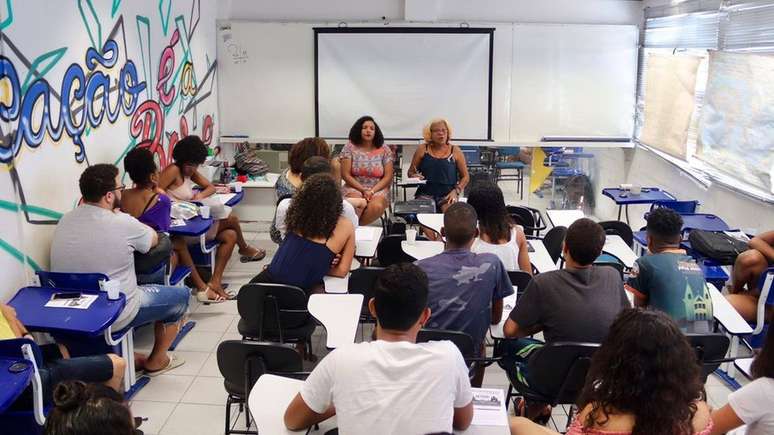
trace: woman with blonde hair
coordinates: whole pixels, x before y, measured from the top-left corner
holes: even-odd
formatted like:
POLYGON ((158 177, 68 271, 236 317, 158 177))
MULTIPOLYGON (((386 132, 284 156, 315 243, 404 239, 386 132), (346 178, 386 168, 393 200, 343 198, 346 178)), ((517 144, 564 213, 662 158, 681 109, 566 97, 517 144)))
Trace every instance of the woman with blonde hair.
POLYGON ((423 130, 424 143, 420 145, 414 154, 407 176, 421 178, 426 180, 426 184, 420 186, 417 190, 415 197, 432 199, 435 203, 437 212, 444 212, 448 206, 456 202, 469 181, 469 177, 464 156, 460 148, 451 144, 450 139, 452 132, 450 124, 444 119, 434 119, 423 130))

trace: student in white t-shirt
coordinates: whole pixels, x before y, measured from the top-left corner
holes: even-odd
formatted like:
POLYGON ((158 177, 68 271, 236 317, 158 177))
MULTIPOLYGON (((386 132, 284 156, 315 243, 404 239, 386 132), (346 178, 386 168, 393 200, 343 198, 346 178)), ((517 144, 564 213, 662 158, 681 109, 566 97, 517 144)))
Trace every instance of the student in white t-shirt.
POLYGON ((320 362, 286 410, 284 421, 289 430, 300 430, 336 415, 340 434, 386 434, 423 434, 464 430, 469 427, 473 416, 472 392, 465 363, 458 349, 449 341, 416 343, 416 335, 430 317, 430 310, 427 306, 428 282, 425 273, 415 265, 404 263, 389 267, 380 276, 375 287, 374 296, 368 303, 370 312, 377 320, 376 341, 352 344, 334 350, 320 362))
MULTIPOLYGON (((331 161, 321 156, 313 156, 304 161, 300 177, 302 181, 317 173, 332 173, 331 161)), ((278 203, 273 224, 274 229, 277 233, 278 240, 274 240, 278 242, 283 241, 287 232, 287 226, 285 222, 286 215, 292 201, 292 197, 288 197, 283 199, 278 203)), ((354 207, 351 203, 342 199, 343 210, 341 215, 346 218, 352 223, 355 228, 359 225, 359 220, 354 207)))
POLYGON ((728 404, 712 413, 714 428, 712 435, 725 433, 744 424, 746 428, 745 435, 767 435, 774 434, 774 333, 770 327, 762 350, 754 360, 751 369, 754 380, 740 389, 730 394, 728 398, 728 404))

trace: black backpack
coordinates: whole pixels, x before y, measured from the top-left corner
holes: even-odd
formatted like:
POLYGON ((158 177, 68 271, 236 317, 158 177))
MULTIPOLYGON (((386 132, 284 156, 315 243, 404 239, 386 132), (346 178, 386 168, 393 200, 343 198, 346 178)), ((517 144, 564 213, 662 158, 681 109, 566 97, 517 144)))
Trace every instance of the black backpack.
POLYGON ((747 243, 728 235, 723 232, 709 231, 694 229, 689 233, 689 240, 693 249, 703 256, 716 261, 722 265, 733 265, 738 255, 742 252, 748 249, 747 243))

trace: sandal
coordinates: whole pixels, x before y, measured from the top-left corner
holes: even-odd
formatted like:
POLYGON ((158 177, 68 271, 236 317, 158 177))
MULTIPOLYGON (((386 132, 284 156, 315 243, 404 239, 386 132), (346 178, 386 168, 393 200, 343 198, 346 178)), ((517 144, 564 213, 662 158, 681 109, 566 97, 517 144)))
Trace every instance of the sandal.
POLYGON ((216 295, 215 299, 211 299, 207 296, 207 292, 211 290, 209 286, 205 290, 196 292, 196 300, 205 305, 221 303, 227 300, 220 295, 216 295))
POLYGON ((186 360, 172 353, 168 353, 169 361, 166 366, 160 369, 151 371, 146 369, 145 374, 150 377, 155 377, 162 374, 170 371, 184 364, 186 360))
POLYGON ((254 255, 251 256, 243 255, 240 256, 240 262, 243 263, 253 262, 262 260, 266 255, 266 251, 262 249, 257 248, 256 247, 257 251, 254 255))

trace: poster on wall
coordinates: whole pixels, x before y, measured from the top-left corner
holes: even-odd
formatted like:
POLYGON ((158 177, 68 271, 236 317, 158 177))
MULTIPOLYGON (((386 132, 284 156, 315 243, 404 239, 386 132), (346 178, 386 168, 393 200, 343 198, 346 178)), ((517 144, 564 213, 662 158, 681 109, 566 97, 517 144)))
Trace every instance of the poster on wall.
MULTIPOLYGON (((0 265, 7 261, 21 269, 47 268, 51 238, 58 219, 79 202, 78 178, 87 166, 98 163, 116 164, 123 174, 123 158, 133 147, 144 147, 153 152, 160 167, 168 165, 176 142, 188 134, 198 134, 208 144, 216 137, 216 87, 215 26, 216 4, 215 0, 194 0, 147 2, 104 0, 74 2, 20 1, 2 2, 0 14, 0 84, 3 97, 0 101, 0 166, 0 218, 4 227, 18 229, 23 235, 24 247, 0 234, 0 265)), ((19 283, 17 278, 6 279, 11 271, 3 267, 3 281, 10 289, 19 283)))
POLYGON ((700 124, 698 142, 698 156, 714 169, 731 175, 741 181, 774 195, 774 97, 774 55, 766 55, 715 51, 710 53, 709 75, 700 124))
POLYGON ((702 58, 695 56, 686 56, 666 55, 650 53, 647 58, 644 95, 645 99, 644 110, 644 123, 642 132, 639 138, 640 142, 686 160, 686 151, 687 135, 695 104, 694 101, 697 71, 702 58))

